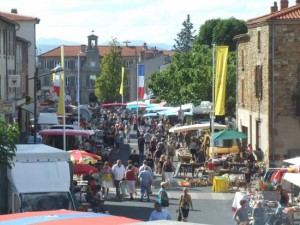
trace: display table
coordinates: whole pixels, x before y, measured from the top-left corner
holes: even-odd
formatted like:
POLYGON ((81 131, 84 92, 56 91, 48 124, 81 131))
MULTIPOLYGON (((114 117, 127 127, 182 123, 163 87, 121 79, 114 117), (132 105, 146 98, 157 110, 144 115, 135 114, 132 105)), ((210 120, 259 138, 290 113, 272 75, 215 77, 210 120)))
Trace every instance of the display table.
POLYGON ((212 191, 217 192, 227 192, 228 190, 228 178, 220 176, 214 176, 213 180, 212 191))

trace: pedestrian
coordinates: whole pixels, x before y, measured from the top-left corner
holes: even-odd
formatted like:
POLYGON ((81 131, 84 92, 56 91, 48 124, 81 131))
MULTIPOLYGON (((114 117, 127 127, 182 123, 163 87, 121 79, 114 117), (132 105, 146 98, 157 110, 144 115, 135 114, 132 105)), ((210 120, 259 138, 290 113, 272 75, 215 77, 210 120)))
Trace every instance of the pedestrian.
POLYGON ((175 172, 175 168, 172 162, 171 161, 169 155, 167 158, 166 156, 166 160, 163 164, 162 169, 164 178, 166 183, 170 186, 173 179, 173 175, 175 172))
POLYGON ((196 140, 196 137, 193 136, 191 140, 191 141, 188 146, 191 154, 194 159, 197 160, 198 156, 197 157, 198 148, 196 140))
POLYGON ((147 164, 151 169, 151 170, 153 174, 154 168, 154 161, 152 157, 151 153, 148 153, 148 154, 145 160, 146 160, 147 164))
POLYGON ((127 123, 125 126, 125 132, 124 130, 125 133, 126 143, 130 143, 130 136, 131 128, 130 123, 127 123))
POLYGON ((144 135, 145 142, 146 150, 149 151, 149 146, 152 136, 149 130, 146 130, 146 131, 144 135))
POLYGON ((139 166, 140 164, 140 158, 138 154, 137 153, 136 149, 133 149, 131 154, 130 154, 128 159, 132 161, 132 165, 134 165, 136 162, 139 166))
POLYGON ((121 197, 120 192, 120 188, 119 186, 121 181, 124 177, 125 172, 125 168, 122 164, 121 160, 117 160, 117 163, 113 165, 112 170, 113 175, 114 179, 114 183, 116 190, 116 197, 120 199, 121 197))
POLYGON ((233 218, 236 222, 236 225, 248 225, 249 223, 247 207, 247 201, 245 199, 241 199, 243 200, 240 200, 240 203, 241 207, 235 211, 233 218))
POLYGON ((150 201, 151 185, 152 179, 152 175, 150 174, 149 167, 146 167, 139 173, 138 178, 140 182, 141 194, 141 199, 139 200, 143 201, 144 195, 146 191, 147 194, 147 199, 148 203, 150 201))
POLYGON ((154 210, 151 214, 149 218, 149 221, 162 220, 171 220, 171 217, 168 211, 169 210, 167 210, 163 208, 162 207, 159 202, 155 202, 154 206, 154 210))
POLYGON ((127 193, 129 193, 130 197, 129 201, 130 200, 134 200, 133 195, 134 194, 136 190, 135 189, 135 184, 137 179, 134 169, 132 165, 129 165, 129 166, 125 173, 126 185, 127 193))
POLYGON ((251 183, 252 171, 252 167, 251 163, 247 161, 246 164, 246 169, 244 173, 246 183, 245 190, 249 189, 248 190, 248 192, 251 193, 251 183))
POLYGON ((146 168, 144 167, 149 167, 149 169, 148 169, 152 176, 152 168, 149 166, 148 166, 148 162, 145 158, 145 160, 143 160, 143 166, 142 164, 139 168, 139 173, 143 170, 146 168))
POLYGON ((193 210, 193 206, 192 202, 191 195, 188 194, 188 188, 183 188, 183 196, 182 194, 180 199, 179 206, 179 210, 181 214, 182 220, 183 222, 187 222, 188 221, 188 217, 190 209, 190 207, 192 211, 193 210))
POLYGON ((252 213, 253 219, 253 225, 265 225, 265 215, 266 217, 265 212, 265 208, 264 210, 262 201, 259 201, 256 205, 254 209, 253 210, 253 215, 252 213))
POLYGON ((145 140, 144 135, 140 135, 137 140, 138 144, 139 155, 141 158, 142 160, 144 156, 145 140))
POLYGON ((111 189, 114 185, 113 184, 113 175, 112 170, 109 166, 109 164, 107 160, 106 162, 105 160, 104 165, 100 172, 101 176, 101 182, 103 197, 108 199, 109 189, 110 187, 111 189))
POLYGON ((154 154, 156 150, 157 142, 157 140, 155 136, 152 136, 152 137, 149 144, 149 151, 151 154, 154 159, 154 154))
POLYGON ((276 214, 282 215, 281 214, 284 209, 284 208, 288 207, 289 203, 289 196, 287 192, 282 186, 283 185, 277 185, 276 187, 276 191, 278 191, 280 195, 279 197, 278 206, 276 212, 276 214))
POLYGON ((174 142, 172 141, 170 141, 170 144, 168 146, 168 155, 170 158, 171 162, 173 162, 173 159, 175 155, 175 149, 174 142))
POLYGON ((167 186, 167 183, 165 182, 161 182, 160 185, 161 187, 158 193, 158 200, 159 204, 163 207, 168 207, 169 205, 169 199, 168 194, 166 190, 167 186))

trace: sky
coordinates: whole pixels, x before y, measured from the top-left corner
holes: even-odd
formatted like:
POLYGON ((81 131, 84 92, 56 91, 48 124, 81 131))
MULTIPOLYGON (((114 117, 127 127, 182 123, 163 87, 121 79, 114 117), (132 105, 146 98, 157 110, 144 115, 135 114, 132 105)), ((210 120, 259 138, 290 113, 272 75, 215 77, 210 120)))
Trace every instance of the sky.
MULTIPOLYGON (((56 38, 67 41, 83 44, 87 44, 87 36, 93 33, 98 36, 98 43, 108 42, 115 38, 122 45, 127 41, 141 40, 147 43, 159 43, 163 44, 174 45, 174 40, 183 27, 182 24, 189 13, 191 22, 194 26, 195 34, 198 34, 200 26, 207 20, 219 18, 226 19, 233 17, 237 19, 246 20, 271 13, 269 8, 274 4, 274 0, 0 0, 1 11, 6 12, 10 12, 13 7, 17 9, 19 14, 31 16, 39 18, 40 22, 36 27, 36 36, 37 40, 44 38, 56 38)), ((289 0, 289 6, 295 5, 295 0, 289 0)), ((277 0, 280 7, 279 0, 277 0)))

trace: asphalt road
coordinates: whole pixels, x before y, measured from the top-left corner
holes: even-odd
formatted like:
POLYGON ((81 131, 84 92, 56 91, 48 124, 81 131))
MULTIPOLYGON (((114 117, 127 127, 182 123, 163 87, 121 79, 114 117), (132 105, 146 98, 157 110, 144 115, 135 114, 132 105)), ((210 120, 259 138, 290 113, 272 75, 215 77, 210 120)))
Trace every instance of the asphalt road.
MULTIPOLYGON (((231 205, 234 197, 234 193, 217 193, 211 191, 211 186, 207 186, 205 187, 197 187, 189 188, 189 193, 191 194, 194 207, 194 211, 190 211, 189 218, 189 222, 213 225, 230 225, 234 224, 233 217, 231 210, 231 205)), ((154 185, 155 186, 152 190, 153 194, 150 202, 139 202, 140 196, 139 189, 137 190, 137 194, 134 201, 128 201, 129 197, 127 196, 124 201, 120 202, 115 199, 115 189, 110 190, 109 198, 105 203, 105 210, 114 215, 123 216, 140 220, 147 221, 154 208, 154 203, 157 199, 157 194, 160 187, 161 177, 156 175, 154 185)), ((182 193, 182 187, 179 186, 179 181, 184 179, 179 177, 173 180, 172 187, 167 189, 170 199, 170 205, 168 209, 171 215, 172 220, 177 220, 177 212, 179 200, 182 193)), ((131 143, 122 145, 120 150, 120 154, 111 155, 113 159, 121 159, 123 163, 127 162, 128 157, 132 149, 137 149, 136 140, 135 136, 132 135, 131 143)))

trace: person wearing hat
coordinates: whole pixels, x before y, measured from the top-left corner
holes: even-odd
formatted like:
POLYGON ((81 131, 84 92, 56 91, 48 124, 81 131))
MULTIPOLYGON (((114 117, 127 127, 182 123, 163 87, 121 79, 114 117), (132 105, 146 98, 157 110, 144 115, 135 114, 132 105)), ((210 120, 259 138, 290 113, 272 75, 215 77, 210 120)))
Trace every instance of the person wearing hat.
POLYGON ((151 214, 149 218, 149 221, 162 220, 171 220, 171 217, 168 211, 169 210, 164 209, 159 202, 155 202, 154 206, 154 210, 151 214))
POLYGON ((235 211, 233 218, 237 223, 235 224, 240 225, 248 225, 249 223, 247 207, 247 201, 245 199, 241 199, 240 202, 241 207, 235 211))

